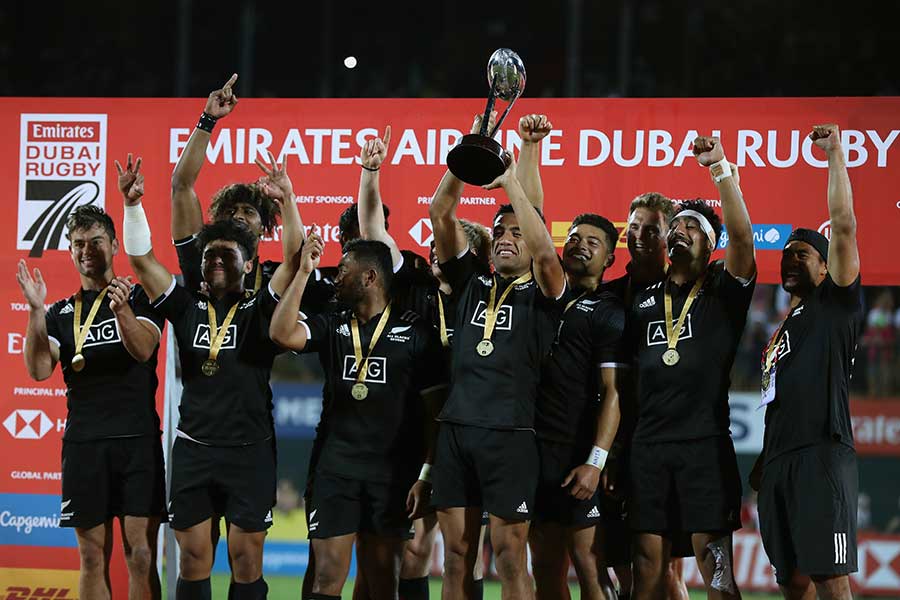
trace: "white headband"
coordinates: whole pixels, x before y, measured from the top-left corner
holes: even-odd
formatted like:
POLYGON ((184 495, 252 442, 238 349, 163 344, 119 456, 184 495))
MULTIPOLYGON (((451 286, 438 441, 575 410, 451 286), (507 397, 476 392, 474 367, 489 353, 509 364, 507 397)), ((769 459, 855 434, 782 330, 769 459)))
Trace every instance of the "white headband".
POLYGON ((683 217, 690 217, 696 219, 707 236, 710 243, 710 250, 714 249, 716 246, 716 234, 712 226, 706 217, 702 214, 693 210, 687 209, 679 212, 671 219, 674 220, 683 217))

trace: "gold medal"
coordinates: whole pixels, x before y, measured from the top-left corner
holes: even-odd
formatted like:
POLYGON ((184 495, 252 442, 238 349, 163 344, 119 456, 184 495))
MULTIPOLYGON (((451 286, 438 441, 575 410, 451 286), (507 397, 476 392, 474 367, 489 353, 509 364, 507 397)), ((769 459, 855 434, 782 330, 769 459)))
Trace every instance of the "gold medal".
POLYGON ((83 370, 85 366, 86 362, 84 357, 80 352, 72 357, 71 365, 74 371, 79 372, 83 370))
POLYGON ((491 340, 483 339, 476 345, 476 350, 479 355, 483 357, 489 356, 494 350, 494 346, 491 340))
POLYGON ((216 374, 219 369, 219 365, 217 361, 212 359, 208 359, 203 362, 201 369, 202 372, 205 376, 210 377, 216 374))
POLYGON ((680 355, 676 349, 670 348, 663 353, 662 358, 663 363, 667 366, 673 366, 677 364, 680 360, 680 355))
POLYGON ((368 387, 363 383, 355 383, 351 389, 351 394, 355 400, 360 401, 365 399, 368 395, 368 387))
POLYGON ((762 387, 764 390, 768 389, 771 382, 771 373, 768 371, 764 371, 762 377, 762 387))

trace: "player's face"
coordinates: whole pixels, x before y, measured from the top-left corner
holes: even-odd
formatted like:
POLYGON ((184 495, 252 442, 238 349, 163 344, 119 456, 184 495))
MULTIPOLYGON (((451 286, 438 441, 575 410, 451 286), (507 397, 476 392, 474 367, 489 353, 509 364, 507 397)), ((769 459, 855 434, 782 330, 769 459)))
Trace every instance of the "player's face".
POLYGON ((656 258, 660 258, 666 247, 667 224, 662 212, 643 207, 637 207, 632 214, 627 229, 627 246, 632 260, 641 261, 656 258))
POLYGON ((76 268, 81 275, 92 278, 103 277, 112 266, 112 257, 117 253, 118 245, 117 240, 110 240, 108 233, 100 224, 95 224, 87 229, 76 229, 69 233, 71 257, 76 268))
POLYGON ((669 229, 667 240, 667 244, 669 256, 672 260, 686 259, 694 261, 710 254, 708 238, 697 220, 691 217, 674 219, 669 229))
POLYGON ((785 291, 792 294, 802 296, 820 284, 825 277, 827 272, 826 263, 812 245, 799 241, 792 241, 783 251, 781 262, 781 270, 782 286, 785 291))
POLYGON ((220 218, 238 221, 246 225, 256 236, 261 236, 262 232, 262 222, 260 214, 253 205, 247 203, 239 202, 220 212, 220 218))
POLYGON ((429 258, 429 262, 431 267, 431 271, 433 276, 440 279, 442 277, 442 273, 438 263, 438 260, 435 251, 435 244, 433 240, 430 245, 429 258))
POLYGON ((591 225, 582 223, 571 229, 566 240, 563 250, 563 264, 566 272, 575 275, 601 275, 608 264, 610 254, 607 242, 607 234, 601 229, 591 225))
POLYGON ((338 265, 337 274, 334 280, 335 290, 337 300, 345 304, 353 304, 363 299, 365 295, 365 279, 367 271, 355 258, 352 253, 347 253, 342 258, 338 265))
POLYGON ((242 283, 244 275, 252 269, 252 261, 245 261, 239 245, 235 241, 225 240, 212 240, 204 249, 201 264, 201 268, 204 279, 211 289, 218 290, 226 290, 238 287, 242 283))
POLYGON ((515 214, 511 213, 505 213, 495 220, 493 232, 491 259, 496 271, 502 275, 514 275, 523 273, 530 269, 532 257, 526 245, 515 214))

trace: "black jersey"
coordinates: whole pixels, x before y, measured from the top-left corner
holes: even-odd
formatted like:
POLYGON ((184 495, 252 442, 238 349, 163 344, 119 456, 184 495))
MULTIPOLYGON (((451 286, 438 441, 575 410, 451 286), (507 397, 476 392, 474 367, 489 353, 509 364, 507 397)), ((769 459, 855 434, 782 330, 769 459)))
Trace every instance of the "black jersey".
POLYGON ((454 257, 439 266, 453 289, 452 295, 456 303, 452 357, 451 393, 440 415, 440 420, 466 425, 498 429, 533 429, 535 404, 541 365, 551 346, 563 306, 561 299, 545 298, 535 279, 517 285, 499 308, 492 340, 495 349, 489 356, 480 356, 475 348, 483 338, 486 308, 492 286, 497 282, 496 300, 515 279, 479 274, 476 258, 470 251, 460 257, 454 257))
MULTIPOLYGON (((155 404, 155 396, 158 383, 156 372, 158 346, 153 352, 149 360, 145 362, 136 361, 123 345, 118 325, 107 298, 102 301, 82 349, 85 360, 85 368, 78 373, 70 365, 75 352, 74 325, 74 309, 75 295, 51 305, 45 316, 50 342, 58 347, 61 368, 67 388, 67 405, 68 411, 64 439, 70 441, 84 441, 103 438, 154 435, 160 432, 160 423, 155 404)), ((137 319, 151 323, 159 332, 165 320, 152 310, 145 292, 139 285, 134 285, 130 294, 129 303, 137 319)), ((100 291, 82 290, 82 325, 100 291)))
POLYGON ((277 300, 269 285, 255 293, 230 294, 214 302, 217 326, 221 326, 233 304, 239 303, 217 358, 219 369, 213 376, 203 375, 201 365, 209 358, 210 340, 209 318, 207 304, 211 299, 176 284, 173 278, 172 286, 154 302, 154 307, 170 321, 178 342, 182 379, 184 387, 180 405, 179 434, 202 444, 218 446, 232 446, 250 444, 270 438, 273 434, 272 397, 269 380, 273 360, 281 350, 269 339, 269 325, 277 300))
MULTIPOLYGON (((728 435, 730 422, 728 399, 731 369, 755 286, 755 278, 744 285, 725 270, 723 261, 715 261, 709 265, 704 283, 682 325, 677 346, 680 359, 675 366, 665 366, 661 356, 668 349, 664 307, 665 280, 635 293, 627 325, 626 342, 635 356, 638 381, 638 419, 633 439, 645 443, 689 440, 728 435)), ((689 281, 682 285, 669 284, 672 296, 673 322, 677 319, 695 281, 689 281)))
MULTIPOLYGON (((326 375, 325 405, 321 419, 321 426, 324 434, 316 471, 359 480, 388 482, 413 481, 424 457, 424 404, 421 394, 446 386, 448 378, 446 364, 441 355, 441 345, 436 333, 426 322, 413 313, 396 310, 392 307, 391 314, 369 358, 364 383, 368 388, 368 396, 362 400, 355 400, 350 391, 357 379, 357 367, 351 331, 351 311, 311 316, 300 322, 307 328, 308 340, 304 352, 317 352, 326 375)), ((381 314, 359 326, 361 344, 365 356, 381 314)))
POLYGON ((603 397, 599 395, 598 367, 624 367, 626 359, 623 355, 622 336, 625 325, 624 307, 612 293, 601 289, 588 293, 578 290, 570 290, 564 298, 566 308, 548 358, 544 362, 539 385, 535 416, 535 428, 538 438, 588 448, 592 447, 595 434, 596 412, 603 397))
POLYGON ((775 365, 775 399, 767 406, 764 450, 767 462, 786 452, 806 446, 833 441, 853 447, 852 428, 849 407, 849 387, 855 350, 864 320, 862 292, 859 276, 849 287, 839 287, 829 275, 815 290, 788 314, 781 331, 775 365))

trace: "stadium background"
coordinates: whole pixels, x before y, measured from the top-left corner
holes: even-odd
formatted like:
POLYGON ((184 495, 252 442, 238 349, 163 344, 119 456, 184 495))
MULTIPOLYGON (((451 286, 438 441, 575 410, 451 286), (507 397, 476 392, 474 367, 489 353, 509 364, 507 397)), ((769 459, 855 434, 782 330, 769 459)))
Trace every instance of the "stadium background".
MULTIPOLYGON (((0 7, 0 94, 22 97, 163 97, 122 104, 101 101, 4 99, 1 122, 9 140, 3 151, 3 189, 12 208, 20 194, 22 114, 108 114, 105 166, 128 149, 151 156, 147 181, 159 191, 152 217, 157 248, 167 237, 171 128, 191 128, 203 101, 171 101, 168 96, 203 97, 234 70, 242 74, 236 89, 240 98, 279 97, 364 98, 369 97, 478 98, 484 95, 483 63, 494 48, 506 45, 520 51, 529 72, 525 98, 512 114, 545 110, 563 131, 562 148, 570 167, 544 166, 550 224, 572 218, 574 209, 591 207, 621 221, 626 202, 638 191, 658 189, 675 197, 692 197, 712 191, 698 169, 638 165, 628 182, 609 185, 624 169, 611 158, 598 168, 578 167, 583 186, 554 205, 555 172, 571 173, 580 141, 574 130, 624 131, 623 156, 633 156, 635 130, 669 129, 676 153, 687 127, 716 127, 716 117, 690 118, 712 106, 726 107, 728 128, 779 132, 776 157, 784 160, 791 152, 790 134, 839 111, 843 129, 878 130, 883 141, 900 123, 897 99, 777 101, 726 102, 652 101, 645 103, 540 101, 537 97, 650 97, 862 96, 897 95, 897 57, 878 4, 759 3, 751 7, 622 0, 609 6, 573 0, 554 6, 536 2, 490 7, 470 2, 390 7, 354 2, 264 9, 249 2, 61 5, 48 13, 35 5, 14 3, 0 7), (360 60, 352 71, 341 64, 351 54, 360 60), (779 24, 770 28, 764 16, 777 13, 779 24), (859 43, 841 43, 851 34, 859 43)), ((860 529, 873 535, 863 553, 863 580, 900 588, 900 487, 896 473, 900 445, 900 319, 897 269, 884 251, 898 222, 897 151, 892 147, 879 169, 871 137, 864 139, 870 160, 851 172, 858 212, 872 211, 860 228, 865 282, 880 284, 866 289, 866 330, 857 356, 851 409, 860 453, 860 529)), ((48 382, 49 396, 35 395, 17 355, 24 322, 12 276, 13 262, 27 253, 10 242, 19 237, 11 210, 0 262, 10 275, 2 309, 9 347, 1 367, 7 385, 2 396, 4 452, 0 512, 52 516, 58 509, 59 418, 64 418, 64 401, 56 395, 62 379, 48 382), (36 456, 48 457, 47 468, 31 468, 21 463, 36 456), (21 436, 28 417, 35 426, 37 440, 21 436), (52 415, 46 431, 41 417, 23 410, 52 415), (14 473, 38 473, 40 479, 15 478, 14 473)), ((267 572, 296 580, 303 563, 303 517, 298 503, 320 400, 321 373, 314 358, 284 357, 273 372, 280 457, 278 523, 267 543, 267 572)), ((463 128, 482 102, 471 100, 274 102, 245 100, 219 129, 270 128, 308 127, 309 116, 320 116, 318 127, 377 128, 409 118, 418 138, 427 145, 428 114, 440 112, 438 128, 463 128)), ((72 533, 12 526, 0 522, 0 588, 65 585, 78 561, 72 533)), ((790 170, 746 168, 744 185, 755 223, 823 225, 825 174, 800 162, 790 170), (772 218, 761 220, 754 201, 764 205, 772 218), (777 220, 780 211, 802 213, 777 220)), ((753 410, 760 348, 782 316, 786 300, 774 285, 759 285, 734 371, 733 433, 745 471, 758 447, 762 415, 753 410)), ((416 167, 412 155, 384 175, 385 197, 392 210, 392 231, 404 246, 419 250, 429 231, 417 220, 427 213, 418 198, 429 195, 441 172, 440 166, 416 167), (405 189, 396 180, 421 171, 422 183, 405 189)), ((314 198, 311 206, 300 205, 307 224, 335 224, 341 201, 316 206, 315 196, 356 196, 356 168, 312 165, 292 169, 297 193, 314 198), (320 170, 331 183, 315 189, 320 170)), ((766 585, 765 556, 754 536, 755 501, 745 497, 745 576, 766 585)), ((59 272, 51 281, 50 300, 69 293, 76 283, 65 253, 53 251, 31 261, 59 272)), ((201 176, 201 198, 228 181, 256 176, 252 167, 208 165, 201 176)), ((120 223, 113 178, 104 177, 107 205, 120 223)), ((472 203, 473 214, 486 220, 495 208, 472 203)), ((733 141, 723 134, 730 159, 735 160, 733 141)), ((120 255, 117 270, 129 270, 120 255)))

